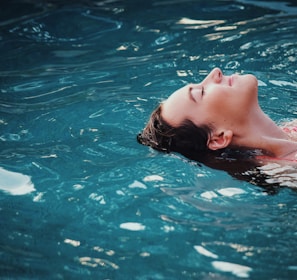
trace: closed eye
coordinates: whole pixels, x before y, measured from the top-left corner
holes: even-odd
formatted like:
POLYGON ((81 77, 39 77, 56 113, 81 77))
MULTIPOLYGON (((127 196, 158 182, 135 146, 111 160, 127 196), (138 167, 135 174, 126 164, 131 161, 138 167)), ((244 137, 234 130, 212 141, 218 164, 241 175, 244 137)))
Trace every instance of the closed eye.
POLYGON ((193 89, 192 86, 189 86, 188 94, 190 99, 191 100, 195 102, 196 102, 195 98, 193 97, 192 90, 193 89))
POLYGON ((203 85, 201 88, 199 88, 191 86, 189 86, 188 94, 190 99, 195 102, 196 102, 202 98, 204 96, 205 92, 203 85))

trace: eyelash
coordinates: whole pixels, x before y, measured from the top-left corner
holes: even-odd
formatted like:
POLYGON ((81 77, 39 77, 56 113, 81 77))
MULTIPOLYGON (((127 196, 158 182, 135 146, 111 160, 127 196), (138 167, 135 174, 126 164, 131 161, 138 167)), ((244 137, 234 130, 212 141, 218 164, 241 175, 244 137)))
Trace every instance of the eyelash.
MULTIPOLYGON (((191 93, 191 91, 192 87, 189 87, 189 93, 191 100, 193 100, 195 103, 196 101, 193 97, 191 93)), ((203 86, 201 88, 201 96, 203 97, 205 93, 205 90, 203 86)))

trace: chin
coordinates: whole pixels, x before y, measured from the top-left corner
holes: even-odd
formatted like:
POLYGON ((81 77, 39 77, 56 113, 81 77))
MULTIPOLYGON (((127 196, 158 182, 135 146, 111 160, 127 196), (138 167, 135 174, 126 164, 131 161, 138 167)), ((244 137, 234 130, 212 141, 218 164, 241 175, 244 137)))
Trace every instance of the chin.
POLYGON ((258 99, 258 79, 253 75, 249 74, 248 76, 248 80, 247 83, 250 96, 254 98, 255 101, 259 100, 258 99))
POLYGON ((244 81, 247 86, 252 89, 253 88, 258 88, 258 79, 256 78, 257 77, 251 74, 247 74, 243 76, 245 80, 246 81, 244 81))

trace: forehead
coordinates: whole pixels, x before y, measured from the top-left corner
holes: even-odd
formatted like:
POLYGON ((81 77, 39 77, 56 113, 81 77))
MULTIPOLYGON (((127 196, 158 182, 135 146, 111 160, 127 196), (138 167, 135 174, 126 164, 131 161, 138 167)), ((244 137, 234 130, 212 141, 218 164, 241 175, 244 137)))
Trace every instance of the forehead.
POLYGON ((186 112, 188 101, 187 90, 188 86, 184 86, 173 93, 162 103, 161 107, 162 109, 161 114, 164 120, 173 126, 177 126, 181 124, 186 118, 187 116, 186 112))

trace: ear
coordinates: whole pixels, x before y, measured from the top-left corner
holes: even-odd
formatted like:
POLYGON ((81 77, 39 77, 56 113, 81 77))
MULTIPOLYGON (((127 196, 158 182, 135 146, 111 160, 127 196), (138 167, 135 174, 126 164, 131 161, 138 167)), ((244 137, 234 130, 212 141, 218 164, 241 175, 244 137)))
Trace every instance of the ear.
POLYGON ((216 150, 226 148, 231 143, 233 135, 233 132, 230 130, 224 130, 226 131, 221 131, 221 132, 216 134, 212 134, 209 139, 207 145, 210 150, 216 150))

